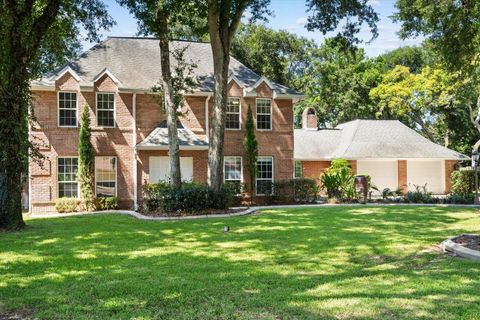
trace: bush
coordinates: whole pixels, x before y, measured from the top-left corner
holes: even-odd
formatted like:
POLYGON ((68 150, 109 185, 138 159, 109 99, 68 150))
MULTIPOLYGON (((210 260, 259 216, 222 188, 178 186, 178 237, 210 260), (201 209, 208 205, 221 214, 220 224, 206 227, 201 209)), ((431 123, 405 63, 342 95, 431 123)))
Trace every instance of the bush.
POLYGON ((466 170, 456 170, 452 172, 451 177, 451 190, 452 194, 459 195, 470 195, 474 193, 475 185, 475 175, 473 170, 470 169, 466 170))
POLYGON ((75 212, 79 209, 78 208, 80 201, 76 198, 71 198, 66 197, 62 198, 59 198, 55 200, 55 208, 58 213, 64 213, 75 212))
POLYGON ((113 210, 118 208, 118 199, 115 197, 98 197, 97 199, 96 197, 95 204, 96 210, 113 210))
POLYGON ((445 200, 445 203, 454 204, 472 204, 474 201, 474 195, 472 194, 467 194, 463 195, 457 194, 451 194, 453 195, 449 195, 445 200))
POLYGON ((343 159, 334 159, 329 168, 322 174, 321 178, 321 184, 323 189, 325 189, 329 198, 336 198, 342 200, 347 200, 351 199, 356 198, 356 193, 354 185, 354 176, 347 160, 343 159))
POLYGON ((404 199, 405 202, 410 203, 432 203, 435 201, 432 197, 432 193, 427 190, 427 186, 426 184, 422 186, 417 185, 413 184, 415 191, 409 191, 405 194, 404 199))
POLYGON ((292 179, 280 180, 276 181, 270 186, 266 186, 266 190, 273 190, 267 195, 266 202, 269 203, 280 203, 284 204, 293 203, 310 203, 315 201, 317 197, 319 189, 314 179, 300 178, 297 179, 292 179))
POLYGON ((183 183, 180 188, 176 188, 164 183, 157 183, 155 184, 148 184, 144 186, 142 191, 143 197, 143 210, 148 213, 155 212, 160 212, 169 214, 182 213, 198 213, 212 209, 227 209, 231 204, 238 190, 239 189, 228 184, 224 185, 219 192, 213 192, 206 184, 194 183, 183 183))

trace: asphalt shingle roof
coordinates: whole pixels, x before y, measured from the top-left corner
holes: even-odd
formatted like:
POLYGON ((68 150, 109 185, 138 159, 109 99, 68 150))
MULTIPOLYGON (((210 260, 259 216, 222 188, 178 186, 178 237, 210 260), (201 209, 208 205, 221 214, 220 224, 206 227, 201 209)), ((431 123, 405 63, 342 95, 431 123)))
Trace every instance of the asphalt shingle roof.
POLYGON ((422 158, 436 158, 452 160, 470 160, 467 156, 432 142, 400 122, 396 120, 357 120, 338 125, 335 129, 310 130, 300 129, 294 130, 294 158, 301 160, 329 160, 337 158, 356 159, 395 158, 399 159, 422 158))
MULTIPOLYGON (((94 80, 103 70, 107 69, 120 81, 119 88, 129 89, 146 90, 159 83, 161 74, 159 40, 154 38, 120 37, 109 37, 85 52, 80 56, 68 64, 81 78, 80 85, 91 86, 94 80)), ((171 52, 178 48, 186 48, 184 57, 187 62, 196 64, 194 71, 194 76, 198 85, 194 90, 198 91, 209 92, 213 91, 213 61, 210 43, 181 41, 171 41, 170 46, 171 52)), ((255 84, 261 77, 236 59, 231 57, 229 68, 229 76, 234 76, 240 81, 244 83, 247 89, 255 84)), ((39 85, 53 85, 55 77, 61 72, 62 68, 53 73, 46 76, 32 83, 39 85)), ((279 84, 271 82, 273 88, 277 94, 301 95, 294 90, 279 84)))
MULTIPOLYGON (((141 142, 135 146, 139 149, 167 149, 169 144, 168 133, 168 129, 164 125, 160 125, 162 126, 157 127, 141 142)), ((196 147, 200 149, 208 149, 208 142, 200 138, 190 130, 187 128, 179 127, 177 128, 178 138, 178 143, 180 148, 185 147, 196 147)))

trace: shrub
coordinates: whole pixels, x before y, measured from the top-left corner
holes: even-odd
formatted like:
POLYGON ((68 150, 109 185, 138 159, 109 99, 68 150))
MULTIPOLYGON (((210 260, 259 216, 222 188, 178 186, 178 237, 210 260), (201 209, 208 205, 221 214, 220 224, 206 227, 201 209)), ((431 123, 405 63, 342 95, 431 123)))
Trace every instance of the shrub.
POLYGON ((75 212, 79 209, 78 208, 80 201, 76 198, 71 198, 65 197, 63 198, 59 198, 55 200, 55 208, 58 213, 64 213, 75 212))
POLYGON ((322 174, 321 178, 321 184, 323 189, 325 189, 329 198, 338 198, 336 199, 344 200, 356 198, 356 193, 354 185, 354 176, 347 160, 343 159, 334 159, 329 168, 322 174))
POLYGON ((430 203, 434 202, 433 198, 432 197, 432 193, 427 190, 427 184, 421 186, 413 184, 415 191, 409 191, 406 193, 404 197, 404 201, 410 203, 430 203))
POLYGON ((319 189, 314 179, 298 178, 296 179, 288 179, 275 181, 271 184, 265 184, 265 189, 271 191, 265 193, 264 199, 266 203, 275 204, 304 203, 310 203, 316 201, 319 189))
POLYGON ((472 204, 474 201, 474 195, 472 194, 467 194, 463 195, 459 194, 451 194, 445 199, 445 203, 454 204, 472 204))
POLYGON ((95 206, 97 210, 113 210, 118 208, 118 199, 115 197, 97 197, 95 201, 95 206))
POLYGON ((234 199, 237 189, 231 185, 227 184, 222 187, 219 192, 212 191, 206 184, 194 183, 183 183, 180 188, 176 188, 164 183, 157 183, 155 184, 148 184, 144 186, 142 191, 143 199, 142 205, 145 212, 160 212, 169 214, 182 213, 197 213, 211 209, 227 209, 231 204, 234 199))
POLYGON ((470 195, 474 193, 475 185, 475 174, 473 170, 469 169, 470 170, 456 170, 452 172, 451 177, 451 190, 452 194, 459 195, 470 195))

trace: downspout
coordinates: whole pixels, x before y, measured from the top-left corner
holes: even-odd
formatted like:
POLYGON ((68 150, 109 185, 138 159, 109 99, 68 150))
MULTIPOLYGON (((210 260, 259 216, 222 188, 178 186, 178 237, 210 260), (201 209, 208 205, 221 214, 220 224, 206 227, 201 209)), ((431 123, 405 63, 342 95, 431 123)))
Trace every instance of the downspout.
POLYGON ((209 101, 211 97, 211 95, 208 95, 205 101, 205 124, 206 140, 208 143, 209 139, 209 101))
POLYGON ((137 179, 138 181, 137 170, 137 153, 136 146, 137 142, 136 123, 136 93, 133 93, 132 100, 132 139, 133 155, 132 168, 133 183, 134 205, 134 210, 137 211, 138 209, 138 189, 137 191, 138 186, 137 179))

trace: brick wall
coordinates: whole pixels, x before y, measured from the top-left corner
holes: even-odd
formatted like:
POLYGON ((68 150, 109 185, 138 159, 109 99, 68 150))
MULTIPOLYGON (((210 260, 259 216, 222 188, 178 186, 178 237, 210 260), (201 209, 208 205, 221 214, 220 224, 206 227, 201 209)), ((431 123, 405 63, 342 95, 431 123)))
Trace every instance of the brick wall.
POLYGON ((454 160, 445 160, 445 193, 450 193, 451 191, 451 173, 455 170, 456 164, 457 166, 458 161, 454 160))
POLYGON ((407 178, 407 172, 408 168, 407 164, 407 160, 398 160, 397 165, 398 175, 397 173, 398 184, 398 188, 404 193, 406 193, 408 189, 407 178))
MULTIPOLYGON (((133 107, 133 93, 119 93, 116 83, 105 74, 95 83, 92 91, 81 91, 79 84, 68 72, 55 83, 55 91, 37 91, 33 92, 35 113, 38 123, 32 127, 30 137, 34 141, 41 142, 40 150, 45 157, 45 164, 43 168, 33 162, 30 164, 33 212, 54 212, 54 202, 58 195, 57 168, 57 157, 77 156, 79 128, 58 128, 57 94, 59 90, 77 92, 78 120, 85 106, 89 109, 92 128, 92 141, 96 156, 116 156, 118 160, 117 175, 117 186, 120 208, 129 209, 133 207, 133 107), (115 94, 115 128, 97 127, 96 110, 96 92, 109 92, 115 94)), ((291 100, 272 100, 272 131, 256 131, 260 156, 272 156, 274 160, 274 179, 289 179, 293 177, 293 109, 291 100)), ((158 105, 157 97, 146 94, 136 94, 136 142, 138 143, 145 139, 156 126, 165 120, 165 114, 158 105)), ((241 130, 225 131, 225 156, 244 156, 243 139, 245 132, 245 125, 248 103, 256 117, 256 98, 243 98, 243 89, 232 81, 229 85, 229 96, 241 96, 241 130)), ((202 137, 206 136, 205 102, 207 97, 187 96, 185 101, 180 119, 183 125, 202 137)), ((142 182, 148 179, 149 164, 148 160, 149 156, 167 156, 167 151, 139 151, 137 157, 137 171, 138 195, 140 199, 142 182)), ((207 181, 207 151, 190 151, 182 150, 180 155, 194 157, 194 179, 198 181, 207 181)), ((264 83, 257 88, 259 97, 273 98, 273 91, 264 83)), ((248 172, 244 169, 244 182, 248 183, 248 172)), ((213 108, 213 99, 210 99, 209 108, 210 116, 213 108)))

